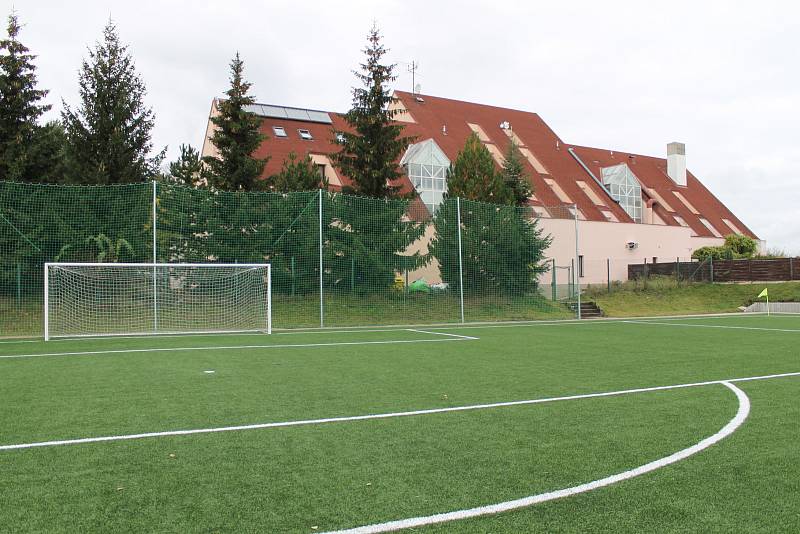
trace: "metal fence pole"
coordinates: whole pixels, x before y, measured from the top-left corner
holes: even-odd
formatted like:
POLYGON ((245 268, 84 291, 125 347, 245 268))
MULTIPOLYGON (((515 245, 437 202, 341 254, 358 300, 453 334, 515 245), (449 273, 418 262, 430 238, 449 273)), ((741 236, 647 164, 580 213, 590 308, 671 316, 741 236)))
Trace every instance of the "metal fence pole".
POLYGON ((709 256, 710 268, 710 283, 714 284, 714 267, 713 256, 709 256))
POLYGON ((152 182, 152 230, 152 256, 153 268, 152 272, 153 280, 153 322, 154 332, 158 332, 158 304, 157 281, 157 269, 156 265, 157 261, 157 183, 154 179, 152 182))
POLYGON ((465 323, 464 308, 463 272, 462 247, 461 216, 460 203, 460 197, 456 197, 457 207, 457 217, 458 239, 459 265, 459 274, 460 296, 460 312, 461 322, 465 323))
POLYGON ((610 258, 607 258, 607 289, 609 294, 611 293, 611 289, 610 270, 610 258))
MULTIPOLYGON (((578 208, 577 204, 574 204, 574 215, 575 237, 575 257, 576 267, 580 268, 580 255, 579 238, 578 215, 578 208)), ((575 270, 575 277, 577 296, 577 319, 581 319, 581 301, 580 272, 575 270)))
POLYGON ((323 221, 322 223, 323 215, 323 190, 319 188, 318 204, 319 202, 319 280, 320 302, 320 328, 324 327, 324 308, 323 285, 323 221))
POLYGON ((556 261, 554 257, 551 261, 552 261, 552 265, 551 269, 552 275, 551 280, 552 298, 553 302, 557 300, 557 290, 556 265, 556 261))

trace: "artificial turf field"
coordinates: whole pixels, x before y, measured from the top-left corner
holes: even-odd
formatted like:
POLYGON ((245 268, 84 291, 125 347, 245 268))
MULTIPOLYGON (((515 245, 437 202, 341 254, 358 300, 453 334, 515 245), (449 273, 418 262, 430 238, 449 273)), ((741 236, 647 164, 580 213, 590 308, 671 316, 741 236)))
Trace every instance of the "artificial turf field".
POLYGON ((294 332, 259 335, 193 336, 0 342, 0 532, 325 532, 371 525, 363 533, 414 524, 413 532, 800 532, 800 316, 738 316, 294 332), (627 390, 684 384, 692 386, 631 392, 627 390), (548 402, 510 403, 551 398, 548 402), (390 522, 422 518, 398 525, 390 522))

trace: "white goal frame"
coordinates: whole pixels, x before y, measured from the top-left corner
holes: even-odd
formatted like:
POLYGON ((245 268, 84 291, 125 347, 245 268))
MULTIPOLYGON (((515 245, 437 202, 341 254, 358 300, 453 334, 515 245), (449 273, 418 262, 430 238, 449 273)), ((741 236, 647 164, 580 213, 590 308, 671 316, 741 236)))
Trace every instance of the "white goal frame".
POLYGON ((103 337, 140 335, 145 336, 157 335, 196 334, 260 332, 272 334, 272 295, 271 264, 267 263, 152 263, 140 262, 136 263, 94 262, 45 262, 44 267, 44 336, 45 342, 55 337, 73 338, 82 337, 103 337), (159 308, 157 278, 153 275, 153 314, 154 328, 152 332, 127 333, 103 333, 81 334, 51 335, 50 330, 50 271, 51 267, 80 267, 127 268, 152 268, 154 272, 159 268, 266 268, 266 294, 264 303, 266 307, 266 321, 263 329, 194 330, 190 331, 158 331, 158 316, 159 308))

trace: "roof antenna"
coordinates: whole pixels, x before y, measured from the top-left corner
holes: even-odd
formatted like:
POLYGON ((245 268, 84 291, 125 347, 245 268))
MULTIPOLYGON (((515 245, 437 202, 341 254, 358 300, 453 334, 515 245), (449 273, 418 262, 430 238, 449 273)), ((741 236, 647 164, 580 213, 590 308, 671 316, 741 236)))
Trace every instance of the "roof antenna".
POLYGON ((419 92, 419 87, 415 81, 415 74, 419 67, 419 65, 415 60, 411 60, 413 61, 408 65, 407 70, 411 73, 412 77, 412 94, 417 95, 419 92))

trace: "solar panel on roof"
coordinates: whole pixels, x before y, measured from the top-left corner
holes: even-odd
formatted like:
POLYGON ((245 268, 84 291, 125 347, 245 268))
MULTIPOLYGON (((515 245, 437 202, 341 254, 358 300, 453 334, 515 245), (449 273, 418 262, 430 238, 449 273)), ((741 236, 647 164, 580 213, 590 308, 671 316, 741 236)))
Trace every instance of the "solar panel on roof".
POLYGON ((310 119, 309 116, 308 111, 304 109, 284 108, 287 114, 287 118, 296 120, 307 121, 310 119))
POLYGON ((247 112, 255 114, 261 116, 263 116, 262 106, 258 104, 255 104, 251 105, 247 105, 243 106, 243 109, 247 112))
POLYGON ((331 124, 332 121, 328 113, 319 111, 307 110, 308 115, 310 120, 316 122, 331 124))
POLYGON ((267 117, 276 118, 288 118, 286 112, 286 108, 278 106, 265 105, 261 105, 263 116, 267 117))

